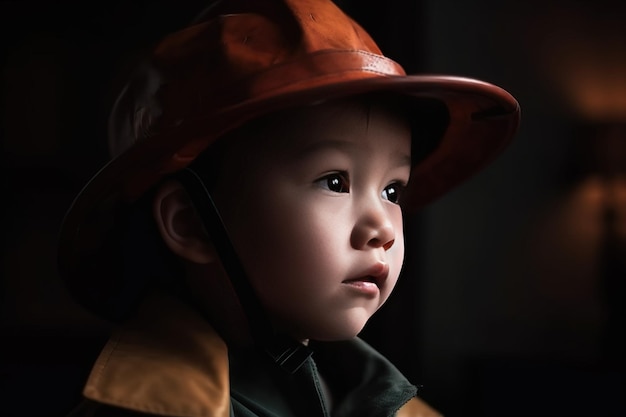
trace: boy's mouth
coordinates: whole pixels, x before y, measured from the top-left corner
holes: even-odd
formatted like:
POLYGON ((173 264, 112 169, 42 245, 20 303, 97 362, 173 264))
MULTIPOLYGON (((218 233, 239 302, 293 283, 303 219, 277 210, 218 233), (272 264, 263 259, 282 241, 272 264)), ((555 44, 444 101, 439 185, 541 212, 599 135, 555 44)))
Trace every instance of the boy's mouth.
POLYGON ((348 284, 367 283, 373 283, 380 289, 383 285, 387 278, 389 273, 389 265, 382 262, 378 262, 364 271, 363 275, 361 275, 355 278, 347 279, 342 282, 348 284))

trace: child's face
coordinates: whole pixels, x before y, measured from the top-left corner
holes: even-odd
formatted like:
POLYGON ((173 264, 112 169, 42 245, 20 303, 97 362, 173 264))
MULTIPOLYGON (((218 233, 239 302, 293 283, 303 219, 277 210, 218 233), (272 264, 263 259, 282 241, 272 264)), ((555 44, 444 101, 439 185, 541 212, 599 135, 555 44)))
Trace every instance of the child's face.
POLYGON ((265 307, 278 327, 299 339, 336 340, 351 338, 361 331, 369 318, 386 301, 397 281, 404 258, 404 240, 401 208, 397 203, 397 194, 408 181, 410 172, 410 134, 408 123, 378 106, 363 102, 347 101, 314 106, 307 109, 290 113, 271 127, 264 138, 249 138, 246 143, 246 155, 232 155, 217 186, 216 199, 242 262, 265 307))

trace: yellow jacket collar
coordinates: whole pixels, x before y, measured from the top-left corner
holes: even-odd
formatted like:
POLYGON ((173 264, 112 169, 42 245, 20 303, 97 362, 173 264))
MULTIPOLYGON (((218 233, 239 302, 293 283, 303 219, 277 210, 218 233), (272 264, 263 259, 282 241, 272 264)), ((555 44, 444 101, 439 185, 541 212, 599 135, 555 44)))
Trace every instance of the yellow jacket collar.
POLYGON ((155 296, 148 299, 133 319, 118 330, 108 342, 95 363, 83 392, 86 397, 95 401, 140 412, 179 417, 228 417, 230 410, 230 398, 228 368, 228 355, 226 345, 206 320, 176 300, 168 297, 155 296))

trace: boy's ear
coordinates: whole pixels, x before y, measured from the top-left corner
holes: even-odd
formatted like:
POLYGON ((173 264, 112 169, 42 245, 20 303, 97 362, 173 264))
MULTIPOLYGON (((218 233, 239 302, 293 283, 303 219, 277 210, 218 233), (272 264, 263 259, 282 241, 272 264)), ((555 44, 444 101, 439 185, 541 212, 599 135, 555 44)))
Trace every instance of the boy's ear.
POLYGON ((209 239, 188 194, 182 185, 176 181, 168 181, 157 188, 153 201, 153 215, 159 231, 166 245, 179 257, 198 264, 205 264, 215 261, 217 257, 214 248, 209 239))

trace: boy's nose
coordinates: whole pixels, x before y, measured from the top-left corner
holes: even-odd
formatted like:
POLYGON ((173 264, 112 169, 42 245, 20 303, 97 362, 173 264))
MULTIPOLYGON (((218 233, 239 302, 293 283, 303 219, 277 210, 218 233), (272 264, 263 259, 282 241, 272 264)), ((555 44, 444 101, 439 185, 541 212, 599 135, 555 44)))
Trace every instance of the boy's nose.
POLYGON ((352 234, 351 239, 353 248, 361 250, 371 248, 382 248, 386 251, 392 247, 395 241, 396 232, 388 211, 383 207, 383 203, 379 202, 375 204, 369 204, 362 209, 352 234))

